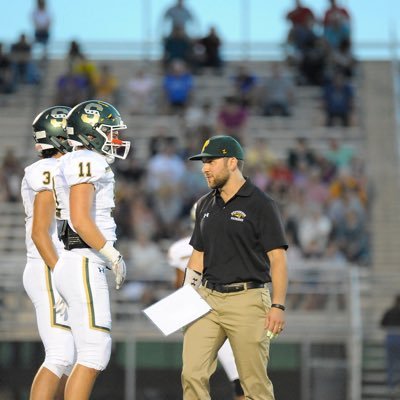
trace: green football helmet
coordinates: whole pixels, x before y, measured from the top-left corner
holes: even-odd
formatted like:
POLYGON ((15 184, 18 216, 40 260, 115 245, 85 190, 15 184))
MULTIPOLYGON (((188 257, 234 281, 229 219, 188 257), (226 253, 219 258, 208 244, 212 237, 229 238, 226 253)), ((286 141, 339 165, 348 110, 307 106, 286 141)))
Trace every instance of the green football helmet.
POLYGON ((36 143, 35 147, 37 151, 41 152, 48 149, 57 149, 59 152, 64 153, 71 151, 71 146, 68 144, 66 128, 66 118, 68 113, 71 109, 70 107, 62 106, 56 106, 46 109, 37 115, 32 124, 33 132, 33 136, 36 143))
POLYGON ((118 158, 125 159, 130 149, 130 141, 123 141, 119 139, 119 131, 123 130, 127 128, 121 118, 120 114, 116 108, 110 104, 103 101, 95 100, 89 100, 76 105, 69 113, 67 117, 67 126, 68 140, 71 146, 75 147, 79 146, 83 146, 90 150, 105 154, 113 159, 114 157, 118 158))

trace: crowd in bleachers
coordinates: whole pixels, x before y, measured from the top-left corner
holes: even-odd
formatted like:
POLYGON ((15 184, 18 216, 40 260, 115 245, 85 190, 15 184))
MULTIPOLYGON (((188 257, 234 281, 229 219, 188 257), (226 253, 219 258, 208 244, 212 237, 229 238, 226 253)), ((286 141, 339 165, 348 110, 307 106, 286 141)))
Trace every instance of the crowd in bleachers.
MULTIPOLYGON (((66 56, 65 71, 55 82, 54 103, 72 106, 83 100, 94 97, 113 103, 124 113, 132 115, 172 115, 180 119, 184 134, 180 136, 162 126, 148 142, 146 159, 135 151, 135 137, 133 133, 133 149, 127 160, 116 162, 114 167, 117 176, 116 207, 116 218, 121 245, 141 250, 126 255, 137 265, 153 265, 161 244, 181 237, 187 230, 190 210, 194 202, 208 190, 199 165, 187 161, 187 156, 198 152, 204 140, 217 132, 235 136, 243 143, 246 151, 245 172, 257 185, 276 199, 281 206, 290 243, 289 254, 290 262, 300 262, 305 259, 322 260, 343 264, 349 262, 367 266, 371 260, 369 227, 368 225, 371 195, 363 161, 355 148, 349 146, 334 134, 336 118, 345 126, 351 125, 354 93, 350 80, 355 78, 354 61, 349 65, 341 51, 349 53, 350 35, 349 21, 342 12, 325 16, 323 29, 316 29, 317 19, 311 10, 305 11, 298 0, 296 9, 287 14, 291 24, 288 40, 287 62, 271 62, 271 74, 263 77, 245 63, 228 69, 228 63, 222 59, 220 49, 223 45, 214 28, 201 39, 189 38, 180 24, 176 25, 171 34, 163 39, 164 52, 158 74, 140 64, 127 81, 121 81, 107 64, 97 65, 83 52, 79 43, 73 40, 66 56), (318 86, 326 124, 332 127, 332 135, 324 139, 325 146, 316 146, 304 136, 299 137, 284 154, 278 153, 268 144, 268 131, 250 135, 247 126, 253 116, 292 118, 296 111, 296 91, 298 86, 318 86), (200 89, 196 80, 199 73, 222 81, 229 90, 218 98, 198 100, 195 93, 200 89), (177 31, 181 36, 168 42, 177 31), (313 58, 320 61, 321 65, 310 63, 313 58), (344 84, 346 93, 339 92, 344 84), (348 103, 338 105, 338 99, 348 103), (338 28, 338 21, 345 25, 338 28)), ((0 171, 2 201, 20 201, 15 192, 15 180, 22 172, 22 160, 17 161, 10 155, 3 160, 0 171)), ((339 8, 332 0, 332 7, 339 8)))

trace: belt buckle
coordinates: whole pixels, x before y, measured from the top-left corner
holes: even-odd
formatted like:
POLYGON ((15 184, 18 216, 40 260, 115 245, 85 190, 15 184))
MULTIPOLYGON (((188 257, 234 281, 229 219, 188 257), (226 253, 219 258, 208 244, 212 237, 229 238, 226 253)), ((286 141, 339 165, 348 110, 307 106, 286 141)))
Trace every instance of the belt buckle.
POLYGON ((241 283, 239 283, 229 286, 228 287, 228 291, 234 292, 238 292, 246 289, 246 285, 241 283))

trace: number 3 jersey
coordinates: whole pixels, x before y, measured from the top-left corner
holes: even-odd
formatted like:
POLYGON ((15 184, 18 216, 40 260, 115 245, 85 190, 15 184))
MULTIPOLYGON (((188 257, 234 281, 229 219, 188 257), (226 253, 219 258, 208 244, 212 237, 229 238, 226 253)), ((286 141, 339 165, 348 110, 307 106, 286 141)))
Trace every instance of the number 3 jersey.
MULTIPOLYGON (((39 253, 31 238, 33 217, 34 203, 36 195, 40 192, 47 190, 52 192, 52 180, 56 167, 58 163, 58 159, 54 158, 45 158, 38 161, 25 168, 25 173, 21 185, 21 194, 26 217, 25 220, 26 234, 25 239, 28 258, 41 258, 39 253)), ((57 232, 55 220, 50 232, 52 239, 58 253, 63 249, 63 245, 61 241, 58 240, 57 232)))
POLYGON ((56 203, 56 214, 58 219, 67 220, 71 228, 74 229, 70 219, 70 205, 69 200, 71 187, 80 184, 92 184, 94 188, 94 201, 91 210, 93 220, 107 241, 116 241, 116 236, 115 232, 116 226, 112 213, 115 206, 114 197, 114 186, 115 184, 114 175, 105 157, 93 151, 83 149, 68 153, 61 158, 54 176, 54 191, 56 203))

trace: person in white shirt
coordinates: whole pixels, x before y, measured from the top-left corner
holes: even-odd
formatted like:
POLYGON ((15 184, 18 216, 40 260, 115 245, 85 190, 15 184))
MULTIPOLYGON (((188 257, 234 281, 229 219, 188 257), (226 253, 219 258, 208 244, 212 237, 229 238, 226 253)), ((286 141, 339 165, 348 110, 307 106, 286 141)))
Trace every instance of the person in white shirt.
POLYGON ((126 128, 118 111, 111 104, 96 100, 89 100, 76 105, 67 115, 67 126, 68 140, 74 151, 62 158, 54 178, 54 187, 59 219, 59 234, 64 244, 64 250, 55 267, 54 274, 55 284, 68 308, 69 319, 77 351, 77 360, 65 388, 65 400, 85 400, 89 398, 98 374, 107 367, 111 354, 111 315, 106 270, 111 269, 115 276, 116 289, 120 288, 125 279, 126 273, 125 263, 120 253, 114 246, 116 239, 116 225, 113 217, 114 201, 114 175, 109 164, 116 158, 126 159, 130 146, 130 141, 122 141, 119 137, 120 132, 126 128))
POLYGON ((51 19, 50 14, 47 9, 45 0, 37 0, 37 5, 36 9, 32 12, 32 19, 34 26, 35 42, 43 46, 43 58, 47 58, 47 46, 50 35, 51 19))
POLYGON ((52 178, 58 161, 62 155, 71 149, 67 144, 66 123, 66 117, 70 108, 62 106, 56 106, 46 109, 37 115, 33 122, 33 135, 39 155, 41 159, 26 167, 25 172, 21 185, 21 194, 25 211, 27 260, 23 275, 23 285, 35 308, 38 330, 45 349, 45 359, 37 372, 31 387, 30 400, 62 400, 64 388, 68 375, 71 371, 75 356, 73 339, 66 313, 56 312, 54 308, 60 296, 54 286, 52 272, 62 249, 62 244, 57 235, 55 219, 55 204, 52 191, 52 178))
MULTIPOLYGON (((193 250, 192 246, 189 243, 191 236, 189 235, 173 243, 168 250, 168 262, 171 267, 175 268, 176 274, 175 285, 177 288, 181 287, 184 281, 185 268, 193 250)), ((244 400, 244 393, 240 384, 239 375, 236 366, 231 346, 228 338, 218 352, 218 359, 222 365, 230 382, 232 382, 235 400, 244 400)), ((191 215, 192 225, 194 224, 195 214, 197 203, 192 206, 191 215)))

